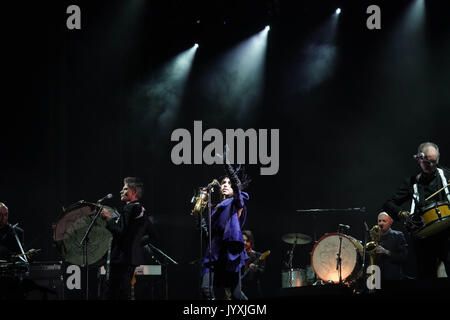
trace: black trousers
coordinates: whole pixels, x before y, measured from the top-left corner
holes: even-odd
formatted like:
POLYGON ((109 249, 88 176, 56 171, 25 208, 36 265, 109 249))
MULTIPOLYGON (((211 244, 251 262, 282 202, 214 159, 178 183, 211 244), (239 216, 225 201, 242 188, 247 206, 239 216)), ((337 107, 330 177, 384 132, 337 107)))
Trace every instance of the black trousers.
POLYGON ((118 264, 111 264, 110 269, 109 280, 105 281, 104 299, 109 300, 131 300, 131 281, 136 267, 134 266, 118 264))
POLYGON ((202 291, 204 299, 213 300, 217 299, 242 300, 248 300, 241 290, 241 276, 240 272, 231 272, 218 269, 218 270, 207 272, 203 275, 202 280, 202 291))
POLYGON ((417 279, 437 279, 437 268, 440 261, 444 263, 447 275, 450 276, 450 265, 449 252, 450 248, 449 243, 450 230, 447 230, 436 235, 431 236, 424 239, 417 239, 414 243, 416 249, 417 265, 417 279))

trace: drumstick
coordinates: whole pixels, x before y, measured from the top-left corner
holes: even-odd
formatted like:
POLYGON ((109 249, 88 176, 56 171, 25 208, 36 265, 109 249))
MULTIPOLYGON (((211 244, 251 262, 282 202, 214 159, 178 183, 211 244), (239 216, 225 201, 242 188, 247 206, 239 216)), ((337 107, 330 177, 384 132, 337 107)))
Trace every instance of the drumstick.
POLYGON ((450 183, 448 184, 431 195, 427 198, 424 200, 426 201, 430 199, 443 190, 450 185, 450 183))

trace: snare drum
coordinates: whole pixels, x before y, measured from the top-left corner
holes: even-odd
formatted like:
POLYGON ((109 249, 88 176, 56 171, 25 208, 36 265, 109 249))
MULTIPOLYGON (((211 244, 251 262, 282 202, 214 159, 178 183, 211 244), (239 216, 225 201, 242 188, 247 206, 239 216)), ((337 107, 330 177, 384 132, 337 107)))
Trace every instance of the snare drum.
POLYGON ((282 277, 281 282, 282 280, 282 288, 302 287, 307 285, 306 275, 306 271, 303 269, 288 269, 290 270, 283 271, 281 275, 282 277))
POLYGON ((412 233, 414 237, 419 238, 425 238, 431 236, 440 232, 450 227, 450 211, 449 207, 448 202, 435 202, 424 207, 410 217, 410 227, 412 224, 415 228, 410 228, 412 233))
POLYGON ((333 233, 324 235, 315 245, 312 251, 311 264, 316 275, 325 282, 339 283, 339 270, 337 270, 337 257, 341 238, 341 278, 344 283, 349 283, 360 277, 362 273, 362 263, 363 247, 361 243, 354 238, 344 234, 333 233))

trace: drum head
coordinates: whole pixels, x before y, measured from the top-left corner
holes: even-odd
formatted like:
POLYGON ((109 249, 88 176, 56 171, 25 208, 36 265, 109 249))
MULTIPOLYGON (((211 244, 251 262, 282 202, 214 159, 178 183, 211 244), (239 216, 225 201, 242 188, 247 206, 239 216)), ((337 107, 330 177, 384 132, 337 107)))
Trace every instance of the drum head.
POLYGON ((352 275, 356 268, 358 263, 358 251, 360 249, 357 241, 351 237, 343 234, 328 234, 319 239, 313 249, 311 263, 314 271, 320 279, 326 282, 331 281, 334 283, 339 283, 339 272, 337 269, 337 260, 339 248, 340 236, 342 240, 341 256, 342 280, 345 282, 352 275))
MULTIPOLYGON (((85 265, 85 259, 84 246, 79 246, 99 207, 98 205, 92 203, 82 202, 78 202, 67 209, 61 217, 54 227, 54 239, 61 254, 67 262, 78 265, 85 265)), ((99 216, 93 225, 88 236, 87 255, 88 265, 94 264, 104 257, 109 248, 112 238, 112 234, 106 228, 106 221, 99 216)), ((106 206, 102 206, 109 210, 116 212, 115 210, 106 206)))

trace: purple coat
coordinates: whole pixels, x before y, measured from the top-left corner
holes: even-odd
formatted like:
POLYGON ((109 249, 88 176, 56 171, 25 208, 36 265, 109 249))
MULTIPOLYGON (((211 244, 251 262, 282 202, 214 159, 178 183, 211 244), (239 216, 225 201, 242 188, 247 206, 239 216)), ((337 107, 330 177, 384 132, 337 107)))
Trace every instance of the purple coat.
MULTIPOLYGON (((228 198, 219 203, 212 211, 211 216, 211 251, 212 263, 218 268, 231 272, 238 272, 245 263, 248 256, 244 249, 244 242, 241 229, 245 223, 247 211, 245 205, 245 201, 249 199, 248 194, 239 190, 234 197, 228 198), (239 219, 237 213, 240 208, 244 208, 239 219)), ((203 274, 209 271, 210 264, 209 253, 209 247, 208 245, 203 262, 203 274)))

